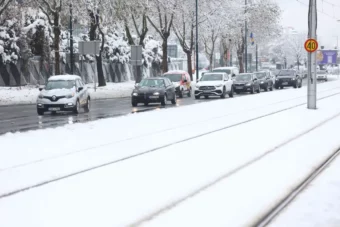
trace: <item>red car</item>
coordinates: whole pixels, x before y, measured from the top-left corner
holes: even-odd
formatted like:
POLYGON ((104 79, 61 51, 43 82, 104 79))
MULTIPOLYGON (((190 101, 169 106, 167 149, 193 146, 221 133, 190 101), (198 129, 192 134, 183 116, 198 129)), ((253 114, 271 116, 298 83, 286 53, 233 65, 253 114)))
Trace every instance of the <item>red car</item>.
POLYGON ((166 73, 162 75, 167 78, 172 82, 176 89, 176 95, 178 95, 181 99, 185 94, 189 97, 191 97, 191 90, 192 92, 190 76, 186 71, 177 70, 175 71, 169 71, 166 73))

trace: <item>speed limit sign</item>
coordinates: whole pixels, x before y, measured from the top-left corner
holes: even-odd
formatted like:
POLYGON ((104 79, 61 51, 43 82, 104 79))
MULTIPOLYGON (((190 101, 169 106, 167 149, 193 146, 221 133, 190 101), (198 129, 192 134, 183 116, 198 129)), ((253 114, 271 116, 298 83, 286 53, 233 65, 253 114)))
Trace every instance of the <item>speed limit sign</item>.
POLYGON ((316 51, 318 48, 318 42, 314 39, 309 39, 305 42, 304 46, 307 52, 311 53, 316 51))

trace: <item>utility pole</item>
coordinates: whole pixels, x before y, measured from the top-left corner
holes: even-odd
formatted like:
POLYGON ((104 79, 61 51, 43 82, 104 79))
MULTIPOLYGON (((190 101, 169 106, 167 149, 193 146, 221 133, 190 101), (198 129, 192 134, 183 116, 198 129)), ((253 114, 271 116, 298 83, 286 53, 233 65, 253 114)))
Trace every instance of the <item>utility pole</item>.
MULTIPOLYGON (((316 109, 317 93, 316 95, 317 90, 316 81, 316 51, 312 53, 308 53, 308 104, 307 108, 310 109, 316 109)), ((316 36, 317 26, 317 4, 316 6, 317 1, 315 0, 309 0, 309 5, 308 24, 309 30, 308 35, 310 39, 315 39, 316 41, 317 34, 316 36)))
MULTIPOLYGON (((248 37, 247 31, 248 33, 247 28, 247 20, 245 17, 245 35, 244 39, 246 40, 244 40, 245 44, 245 55, 244 57, 245 61, 244 59, 245 65, 245 73, 247 73, 247 64, 248 66, 247 62, 248 64, 247 57, 247 37, 248 39, 247 35, 248 37)), ((245 0, 245 15, 246 17, 247 9, 247 0, 245 0)))
POLYGON ((230 55, 229 53, 230 61, 230 66, 232 66, 232 56, 231 43, 231 41, 233 40, 229 39, 229 51, 230 55))
POLYGON ((256 43, 256 71, 258 71, 258 46, 256 43))
MULTIPOLYGON (((198 63, 199 59, 198 44, 198 0, 196 0, 196 81, 200 80, 199 79, 198 65, 199 65, 198 63)), ((212 64, 211 62, 210 64, 212 64)))
POLYGON ((73 17, 72 8, 73 6, 71 2, 70 4, 70 26, 69 24, 70 32, 70 63, 71 73, 73 76, 74 72, 74 65, 73 48, 73 17))

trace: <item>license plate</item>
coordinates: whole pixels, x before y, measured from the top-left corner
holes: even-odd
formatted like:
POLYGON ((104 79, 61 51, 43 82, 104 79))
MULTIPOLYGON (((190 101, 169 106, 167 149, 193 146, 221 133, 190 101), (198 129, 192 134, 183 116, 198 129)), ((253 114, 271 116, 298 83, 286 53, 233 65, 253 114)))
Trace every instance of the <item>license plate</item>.
POLYGON ((160 97, 158 96, 149 96, 149 98, 154 99, 156 99, 160 97))
POLYGON ((243 87, 241 86, 236 86, 236 89, 243 89, 243 87))
POLYGON ((283 82, 282 85, 288 85, 288 82, 283 82))
POLYGON ((48 109, 51 111, 59 111, 60 109, 61 108, 53 107, 48 109))

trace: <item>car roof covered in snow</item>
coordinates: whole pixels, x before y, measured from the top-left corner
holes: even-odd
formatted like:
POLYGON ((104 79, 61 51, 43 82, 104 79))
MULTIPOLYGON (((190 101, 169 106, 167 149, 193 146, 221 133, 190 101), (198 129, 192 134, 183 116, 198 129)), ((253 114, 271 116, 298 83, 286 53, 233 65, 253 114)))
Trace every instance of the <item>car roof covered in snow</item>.
POLYGON ((215 74, 213 75, 218 74, 227 74, 224 72, 205 72, 204 75, 215 74))
POLYGON ((48 80, 48 81, 57 80, 74 80, 81 79, 81 77, 76 75, 57 75, 55 76, 51 76, 48 80))
POLYGON ((165 73, 164 74, 164 75, 173 74, 187 74, 188 72, 181 70, 171 70, 173 71, 169 71, 165 73))
POLYGON ((238 67, 217 67, 219 68, 215 68, 212 70, 226 69, 234 69, 238 67))
POLYGON ((164 77, 149 77, 147 78, 142 79, 145 80, 154 80, 152 79, 157 80, 162 79, 163 81, 164 77))

